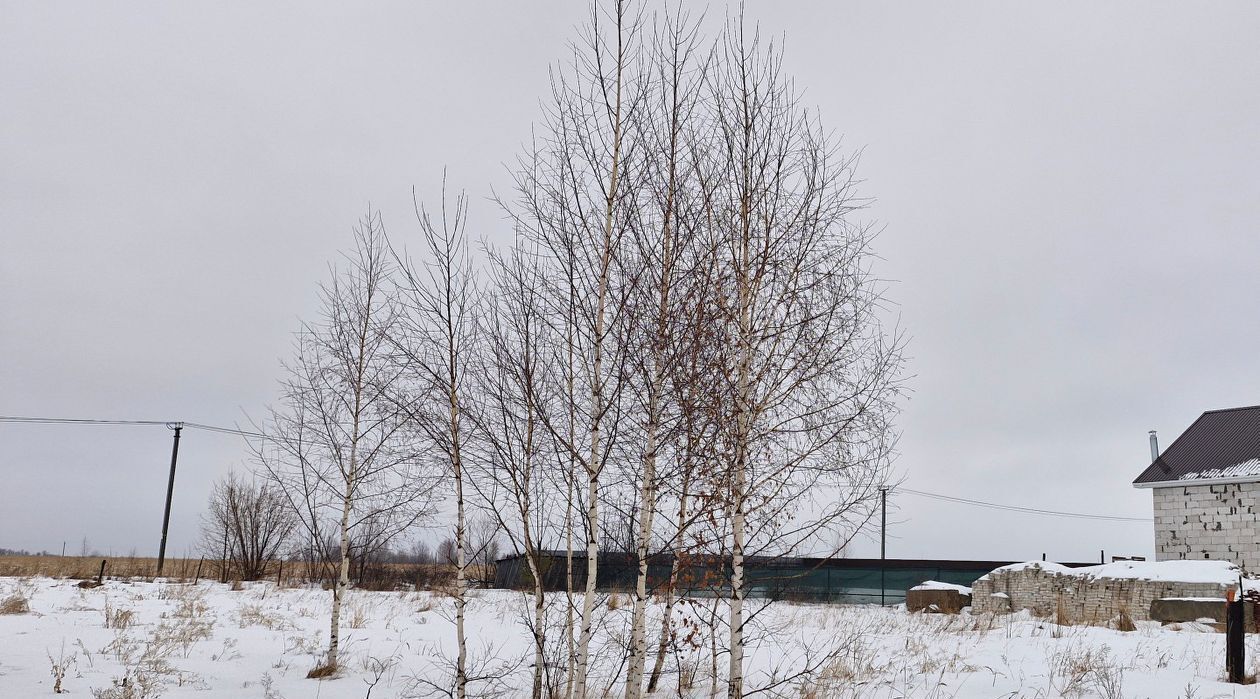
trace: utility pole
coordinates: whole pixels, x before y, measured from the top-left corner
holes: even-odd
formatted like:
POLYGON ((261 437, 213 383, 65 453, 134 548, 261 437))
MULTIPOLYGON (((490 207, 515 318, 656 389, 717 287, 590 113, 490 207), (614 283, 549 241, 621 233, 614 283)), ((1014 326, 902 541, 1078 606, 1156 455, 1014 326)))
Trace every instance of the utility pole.
POLYGON ((886 502, 887 488, 880 488, 881 500, 881 566, 880 570, 881 576, 881 606, 885 605, 886 588, 885 579, 886 539, 886 502))
POLYGON ((167 423, 167 427, 174 430, 174 435, 164 513, 156 576, 160 577, 163 571, 172 499, 180 437, 183 426, 182 422, 167 423))

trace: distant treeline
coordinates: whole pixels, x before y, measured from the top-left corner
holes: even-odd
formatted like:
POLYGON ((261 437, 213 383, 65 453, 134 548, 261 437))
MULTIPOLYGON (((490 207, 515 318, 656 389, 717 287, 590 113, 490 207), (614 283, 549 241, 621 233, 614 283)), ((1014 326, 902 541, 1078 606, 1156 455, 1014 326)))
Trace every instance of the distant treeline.
POLYGON ((55 555, 42 550, 36 553, 33 553, 24 549, 9 549, 0 547, 0 556, 44 556, 55 555))

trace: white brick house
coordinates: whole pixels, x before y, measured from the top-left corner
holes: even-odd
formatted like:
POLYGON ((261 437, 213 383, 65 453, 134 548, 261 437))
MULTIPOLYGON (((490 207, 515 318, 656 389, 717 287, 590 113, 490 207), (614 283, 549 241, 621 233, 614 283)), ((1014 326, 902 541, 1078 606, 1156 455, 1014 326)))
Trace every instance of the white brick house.
POLYGON ((1156 560, 1207 559, 1231 561, 1252 572, 1260 572, 1260 406, 1205 412, 1134 480, 1134 487, 1153 489, 1156 560))

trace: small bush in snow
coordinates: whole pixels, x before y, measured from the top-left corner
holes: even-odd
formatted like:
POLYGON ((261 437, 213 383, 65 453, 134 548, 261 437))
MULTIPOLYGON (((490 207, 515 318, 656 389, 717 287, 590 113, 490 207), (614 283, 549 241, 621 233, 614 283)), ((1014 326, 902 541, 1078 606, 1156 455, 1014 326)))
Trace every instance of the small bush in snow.
POLYGON ((63 687, 63 682, 68 670, 77 664, 77 654, 72 653, 68 658, 65 654, 64 640, 58 657, 54 658, 49 651, 47 654, 51 665, 50 673, 54 680, 53 691, 56 694, 66 693, 63 687))
POLYGON ((0 601, 0 614, 8 615, 28 613, 30 610, 28 598, 20 592, 16 592, 0 601))
POLYGON ((311 669, 306 676, 309 679, 322 679, 331 677, 337 673, 337 666, 325 663, 311 669))
POLYGON ((94 689, 92 691, 94 699, 155 699, 163 694, 164 688, 158 676, 143 672, 137 672, 123 677, 114 679, 110 687, 94 689))
POLYGON ((352 607, 348 622, 348 626, 353 629, 362 629, 366 627, 368 620, 366 609, 362 604, 352 607))
POLYGON ((261 604, 243 603, 238 607, 237 615, 240 628, 257 625, 274 630, 287 630, 292 628, 292 624, 277 612, 268 612, 261 604))
POLYGON ((107 598, 104 605, 105 628, 124 630, 130 627, 134 621, 134 611, 129 609, 121 609, 112 606, 107 598))

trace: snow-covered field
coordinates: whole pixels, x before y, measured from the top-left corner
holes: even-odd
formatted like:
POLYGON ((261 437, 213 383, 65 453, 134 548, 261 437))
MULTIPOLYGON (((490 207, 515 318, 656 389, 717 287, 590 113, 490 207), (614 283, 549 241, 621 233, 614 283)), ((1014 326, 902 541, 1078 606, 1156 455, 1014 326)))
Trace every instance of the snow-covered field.
MULTIPOLYGON (((144 696, 130 679, 132 695, 123 694, 116 681, 142 669, 152 697, 347 698, 425 696, 447 681, 454 643, 450 598, 431 593, 352 592, 344 618, 342 675, 329 681, 304 679, 326 646, 329 593, 314 589, 279 589, 268 583, 246 584, 242 590, 206 582, 196 585, 113 581, 98 589, 82 590, 71 580, 0 578, 0 600, 18 591, 29 598, 30 613, 0 615, 0 698, 53 696, 57 665, 65 668, 60 688, 74 696, 144 696)), ((1256 689, 1223 683, 1223 636, 1195 623, 1176 628, 1141 622, 1134 633, 1087 627, 1063 627, 1022 614, 994 618, 909 614, 899 608, 775 603, 757 614, 749 667, 750 690, 792 677, 808 664, 818 669, 810 679, 782 683, 772 695, 803 697, 1194 697, 1257 696, 1256 689)), ((468 607, 473 665, 502 679, 482 686, 481 691, 516 697, 528 693, 532 659, 527 625, 529 597, 504 591, 479 591, 468 607)), ((599 695, 616 695, 629 605, 601 601, 595 669, 599 695)), ((677 696, 679 677, 690 678, 690 695, 709 696, 711 645, 702 627, 670 662, 660 696, 677 696)), ((680 611, 690 619, 703 619, 713 603, 705 600, 680 611)), ((1249 662, 1260 652, 1254 645, 1249 662)))

